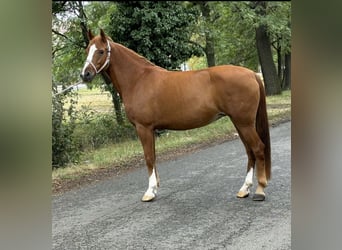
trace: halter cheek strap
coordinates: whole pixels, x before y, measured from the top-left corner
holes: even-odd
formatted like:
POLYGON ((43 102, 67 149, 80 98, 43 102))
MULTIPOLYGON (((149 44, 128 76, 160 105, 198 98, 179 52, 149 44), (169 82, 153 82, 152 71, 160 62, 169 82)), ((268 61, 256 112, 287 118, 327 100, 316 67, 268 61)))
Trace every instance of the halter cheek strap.
POLYGON ((107 53, 107 57, 105 62, 100 69, 97 70, 95 66, 92 62, 92 61, 87 60, 86 62, 88 62, 94 69, 96 73, 97 74, 101 72, 105 67, 109 65, 110 59, 110 55, 111 49, 108 39, 107 41, 107 48, 108 46, 107 53))

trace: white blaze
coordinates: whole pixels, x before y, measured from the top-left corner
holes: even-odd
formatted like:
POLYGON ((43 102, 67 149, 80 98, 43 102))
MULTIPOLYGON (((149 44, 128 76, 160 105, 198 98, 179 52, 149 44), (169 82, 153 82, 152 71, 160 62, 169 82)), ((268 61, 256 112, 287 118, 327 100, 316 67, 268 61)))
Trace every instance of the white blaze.
POLYGON ((94 54, 97 49, 96 45, 94 44, 90 46, 89 52, 84 66, 82 71, 82 75, 84 75, 85 71, 85 70, 92 61, 94 54))

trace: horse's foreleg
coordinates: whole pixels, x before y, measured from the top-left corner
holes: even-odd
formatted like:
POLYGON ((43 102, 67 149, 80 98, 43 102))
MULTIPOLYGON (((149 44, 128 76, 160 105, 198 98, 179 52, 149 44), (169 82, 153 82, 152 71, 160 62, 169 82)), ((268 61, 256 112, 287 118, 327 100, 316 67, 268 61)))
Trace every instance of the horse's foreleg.
POLYGON ((157 191, 157 187, 159 187, 159 177, 156 169, 155 162, 155 140, 154 136, 153 129, 147 128, 143 126, 137 124, 136 129, 139 137, 143 147, 145 160, 146 162, 147 167, 149 176, 149 181, 148 188, 143 197, 142 196, 142 201, 151 201, 156 197, 157 191))

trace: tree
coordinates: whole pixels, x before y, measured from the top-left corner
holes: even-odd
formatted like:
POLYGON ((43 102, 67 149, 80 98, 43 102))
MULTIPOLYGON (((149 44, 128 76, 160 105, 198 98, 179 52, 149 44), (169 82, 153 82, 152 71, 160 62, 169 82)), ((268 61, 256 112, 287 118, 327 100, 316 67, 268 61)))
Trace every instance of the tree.
POLYGON ((216 22, 215 26, 211 28, 218 30, 212 32, 216 34, 215 51, 217 64, 230 64, 243 66, 258 71, 258 59, 255 44, 255 31, 249 20, 245 17, 244 13, 245 6, 237 2, 215 2, 215 6, 212 7, 219 17, 216 22))
POLYGON ((267 95, 273 95, 281 93, 281 89, 280 80, 278 77, 272 54, 270 40, 268 35, 266 26, 263 24, 256 28, 256 44, 258 52, 259 62, 260 62, 264 80, 265 84, 265 87, 267 95))
POLYGON ((207 66, 209 67, 214 66, 216 65, 215 54, 215 32, 212 28, 215 24, 215 22, 218 17, 217 13, 211 10, 213 5, 210 2, 206 1, 197 1, 193 3, 199 7, 201 14, 199 23, 200 27, 199 29, 200 35, 204 36, 204 46, 201 46, 206 56, 207 62, 207 66))
MULTIPOLYGON (((253 2, 239 2, 231 3, 232 10, 239 19, 239 24, 246 29, 254 30, 257 51, 260 65, 263 73, 266 91, 268 95, 280 94, 281 90, 281 82, 278 76, 278 72, 281 76, 282 73, 277 71, 274 60, 272 45, 278 43, 281 47, 281 52, 277 54, 280 55, 284 52, 290 52, 290 39, 291 35, 289 26, 290 2, 275 2, 255 1, 253 2)), ((282 70, 282 60, 279 56, 278 65, 278 69, 282 70)))
POLYGON ((291 2, 270 2, 267 7, 270 30, 270 38, 272 46, 276 51, 277 56, 277 60, 278 76, 281 82, 282 89, 290 89, 290 82, 291 48, 291 2))
POLYGON ((270 95, 281 93, 283 76, 284 75, 288 84, 289 86, 290 72, 290 61, 289 63, 290 55, 290 35, 291 37, 290 28, 290 3, 272 3, 262 1, 258 2, 253 2, 250 4, 261 21, 256 29, 256 40, 260 64, 261 64, 264 77, 266 85, 266 93, 270 95), (271 44, 276 44, 275 49, 276 48, 278 60, 278 73, 276 70, 271 49, 271 44), (285 66, 283 63, 282 57, 285 52, 285 66), (282 69, 285 68, 285 75, 282 69))
POLYGON ((111 22, 107 29, 107 33, 111 36, 113 40, 124 45, 142 55, 157 65, 167 69, 179 69, 181 64, 193 55, 202 55, 200 49, 192 43, 190 43, 191 33, 190 27, 196 22, 198 14, 198 9, 180 2, 166 1, 127 1, 127 2, 117 2, 117 13, 111 16, 111 22))

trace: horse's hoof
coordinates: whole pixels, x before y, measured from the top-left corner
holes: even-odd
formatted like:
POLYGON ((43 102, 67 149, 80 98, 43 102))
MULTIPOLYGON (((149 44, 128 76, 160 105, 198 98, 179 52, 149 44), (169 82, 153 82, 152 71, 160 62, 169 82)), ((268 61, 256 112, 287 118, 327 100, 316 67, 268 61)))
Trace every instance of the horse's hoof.
POLYGON ((256 201, 264 201, 265 199, 265 195, 263 194, 254 194, 253 196, 253 200, 256 201))
POLYGON ((237 193, 237 197, 240 198, 245 198, 249 196, 249 192, 244 191, 240 191, 237 193))
POLYGON ((141 198, 143 199, 141 201, 145 202, 149 202, 153 200, 154 200, 155 196, 150 195, 146 195, 146 194, 141 198))

